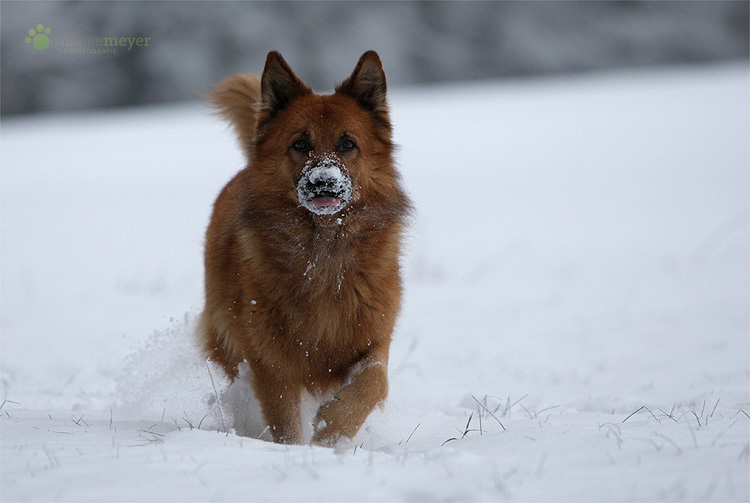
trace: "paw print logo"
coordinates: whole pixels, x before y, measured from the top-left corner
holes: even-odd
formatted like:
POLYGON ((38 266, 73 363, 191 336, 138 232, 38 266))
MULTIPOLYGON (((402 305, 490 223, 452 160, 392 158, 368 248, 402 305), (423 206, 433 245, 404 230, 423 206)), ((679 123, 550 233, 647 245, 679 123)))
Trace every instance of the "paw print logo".
POLYGON ((49 27, 45 28, 42 24, 36 25, 36 29, 33 28, 28 30, 28 35, 25 39, 25 43, 32 44, 38 50, 44 50, 48 48, 50 41, 48 36, 51 32, 51 29, 49 27))

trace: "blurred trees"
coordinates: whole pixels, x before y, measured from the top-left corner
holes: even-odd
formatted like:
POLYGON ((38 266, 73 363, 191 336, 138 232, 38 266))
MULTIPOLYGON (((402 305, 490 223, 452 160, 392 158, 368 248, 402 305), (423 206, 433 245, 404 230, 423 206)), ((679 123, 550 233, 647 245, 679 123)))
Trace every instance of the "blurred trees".
POLYGON ((360 54, 371 47, 381 54, 391 85, 493 78, 501 76, 596 70, 646 65, 688 63, 748 57, 748 2, 224 2, 1 2, 0 9, 1 114, 131 105, 193 99, 232 72, 261 72, 267 51, 279 49, 297 73, 319 91, 327 91, 348 75, 360 54), (51 37, 151 37, 149 47, 118 48, 117 54, 62 54, 53 46, 42 52, 23 42, 29 29, 40 23, 52 28, 51 37))

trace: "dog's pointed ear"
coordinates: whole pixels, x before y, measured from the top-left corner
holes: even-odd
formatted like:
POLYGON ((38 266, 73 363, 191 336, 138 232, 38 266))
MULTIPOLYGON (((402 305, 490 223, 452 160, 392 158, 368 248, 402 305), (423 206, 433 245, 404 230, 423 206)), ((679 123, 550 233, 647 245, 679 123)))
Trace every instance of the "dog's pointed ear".
POLYGON ((261 107, 272 116, 284 109, 295 99, 312 92, 294 73, 278 51, 273 51, 268 53, 261 81, 261 107))
POLYGON ((336 88, 336 92, 347 95, 355 99, 360 106, 364 109, 386 118, 388 111, 386 96, 386 79, 379 56, 375 51, 370 50, 364 53, 359 60, 352 74, 336 88))

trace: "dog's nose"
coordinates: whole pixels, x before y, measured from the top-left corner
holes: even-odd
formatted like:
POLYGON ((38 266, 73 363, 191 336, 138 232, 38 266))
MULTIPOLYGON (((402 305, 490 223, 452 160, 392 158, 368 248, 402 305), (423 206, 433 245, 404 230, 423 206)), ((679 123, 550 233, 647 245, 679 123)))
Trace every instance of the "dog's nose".
POLYGON ((309 170, 307 180, 307 188, 315 192, 340 192, 343 188, 345 181, 348 177, 339 167, 321 163, 314 166, 309 170))
POLYGON ((335 192, 340 190, 340 179, 329 175, 325 174, 313 179, 309 180, 309 189, 313 191, 318 193, 329 192, 335 192))

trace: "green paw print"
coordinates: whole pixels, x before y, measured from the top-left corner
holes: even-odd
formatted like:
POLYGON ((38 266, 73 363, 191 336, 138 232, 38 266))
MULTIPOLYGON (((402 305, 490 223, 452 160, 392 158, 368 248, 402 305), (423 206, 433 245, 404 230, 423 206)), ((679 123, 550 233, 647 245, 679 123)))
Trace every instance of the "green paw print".
POLYGON ((25 38, 25 43, 29 44, 33 43, 33 46, 38 50, 44 50, 48 48, 50 41, 48 36, 51 32, 51 28, 45 28, 43 24, 36 25, 36 29, 33 28, 28 30, 28 34, 29 36, 25 38))

